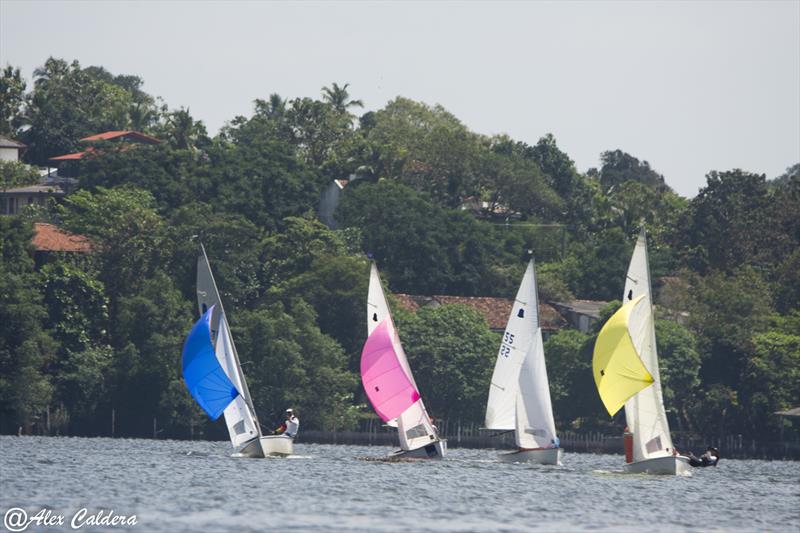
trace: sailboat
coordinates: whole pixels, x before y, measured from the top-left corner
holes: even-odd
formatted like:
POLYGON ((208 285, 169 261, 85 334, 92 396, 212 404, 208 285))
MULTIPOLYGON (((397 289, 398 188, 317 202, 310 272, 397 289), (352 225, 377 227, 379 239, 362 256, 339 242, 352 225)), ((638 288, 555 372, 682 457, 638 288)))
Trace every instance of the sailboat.
POLYGON ((624 438, 626 460, 625 471, 635 473, 666 474, 681 474, 689 469, 689 458, 679 455, 673 446, 663 401, 658 362, 645 231, 642 229, 636 243, 627 274, 623 297, 623 306, 605 323, 598 336, 593 353, 593 374, 601 398, 611 417, 624 405, 627 428, 624 438))
POLYGON ((400 445, 400 450, 393 452, 389 457, 398 458, 443 458, 446 452, 446 440, 440 438, 425 408, 395 327, 381 283, 377 267, 373 262, 371 266, 367 306, 368 316, 368 337, 362 350, 361 363, 361 378, 366 394, 379 417, 390 426, 397 427, 400 445))
POLYGON ((541 329, 539 323, 538 295, 536 283, 534 262, 531 258, 519 287, 500 346, 490 386, 485 419, 485 429, 514 431, 517 451, 500 455, 500 460, 506 462, 529 462, 543 464, 559 464, 564 454, 556 434, 545 362, 541 329))
POLYGON ((197 301, 201 317, 188 336, 183 349, 183 374, 189 391, 198 403, 214 421, 223 414, 232 445, 238 456, 259 458, 271 455, 291 455, 293 451, 293 438, 285 435, 263 435, 258 420, 250 393, 230 331, 229 324, 213 277, 205 250, 201 245, 202 253, 197 260, 197 301), (216 408, 208 409, 209 404, 216 408))

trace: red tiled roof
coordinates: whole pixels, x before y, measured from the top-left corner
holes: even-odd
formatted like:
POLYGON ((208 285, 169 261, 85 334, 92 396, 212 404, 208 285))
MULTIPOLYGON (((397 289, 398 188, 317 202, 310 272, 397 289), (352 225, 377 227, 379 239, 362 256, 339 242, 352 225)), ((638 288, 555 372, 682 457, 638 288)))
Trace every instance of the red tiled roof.
POLYGON ((124 130, 122 131, 110 131, 94 135, 81 139, 82 142, 87 142, 111 140, 115 139, 126 138, 130 140, 136 140, 142 142, 154 144, 162 142, 159 139, 136 131, 128 130, 124 130))
POLYGON ((45 223, 35 223, 35 235, 32 242, 36 251, 57 252, 76 252, 87 253, 91 251, 91 246, 89 241, 85 236, 79 235, 71 234, 61 229, 54 225, 45 223))
POLYGON ((58 156, 49 158, 48 161, 56 161, 77 160, 81 159, 91 151, 86 149, 86 151, 58 156))
MULTIPOLYGON (((409 311, 416 312, 420 307, 453 304, 460 304, 469 306, 481 313, 486 320, 490 328, 494 330, 501 330, 505 329, 513 304, 513 300, 509 299, 493 297, 473 297, 438 295, 428 296, 401 294, 394 294, 402 307, 409 311)), ((541 328, 548 330, 559 329, 566 325, 566 321, 551 305, 539 303, 539 313, 541 328)))

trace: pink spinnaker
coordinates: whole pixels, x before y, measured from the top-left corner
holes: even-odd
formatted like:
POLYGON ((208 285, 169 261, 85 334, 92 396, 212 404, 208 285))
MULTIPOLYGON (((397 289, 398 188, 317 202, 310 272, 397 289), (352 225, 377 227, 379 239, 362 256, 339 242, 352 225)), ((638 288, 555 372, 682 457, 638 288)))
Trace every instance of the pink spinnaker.
POLYGON ((387 317, 372 333, 368 338, 362 351, 361 364, 361 378, 366 393, 375 410, 384 422, 397 418, 420 398, 419 393, 409 378, 401 365, 393 344, 394 329, 390 327, 391 318, 387 317))

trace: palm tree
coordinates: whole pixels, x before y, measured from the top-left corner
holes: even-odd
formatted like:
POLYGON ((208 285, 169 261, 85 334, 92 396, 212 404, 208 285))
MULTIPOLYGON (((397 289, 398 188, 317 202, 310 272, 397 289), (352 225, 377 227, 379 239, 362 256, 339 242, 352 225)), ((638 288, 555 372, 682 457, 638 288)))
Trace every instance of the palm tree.
POLYGON ((324 101, 332 105, 335 110, 341 113, 348 113, 348 108, 355 107, 364 107, 362 100, 350 100, 350 96, 347 90, 349 83, 347 83, 340 87, 337 83, 333 82, 331 87, 323 87, 322 92, 324 101))

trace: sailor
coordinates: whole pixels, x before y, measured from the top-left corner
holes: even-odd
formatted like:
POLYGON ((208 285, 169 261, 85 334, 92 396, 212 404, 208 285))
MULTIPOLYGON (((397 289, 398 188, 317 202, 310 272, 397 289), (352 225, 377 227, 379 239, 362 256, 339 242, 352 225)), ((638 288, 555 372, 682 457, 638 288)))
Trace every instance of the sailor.
POLYGON ((700 467, 717 466, 719 459, 719 453, 716 448, 709 446, 706 451, 699 458, 690 452, 689 455, 690 465, 693 467, 700 467))
POLYGON ((290 408, 286 410, 285 415, 286 419, 282 425, 272 432, 275 434, 282 434, 293 439, 296 436, 299 428, 299 419, 295 415, 293 409, 290 408))

